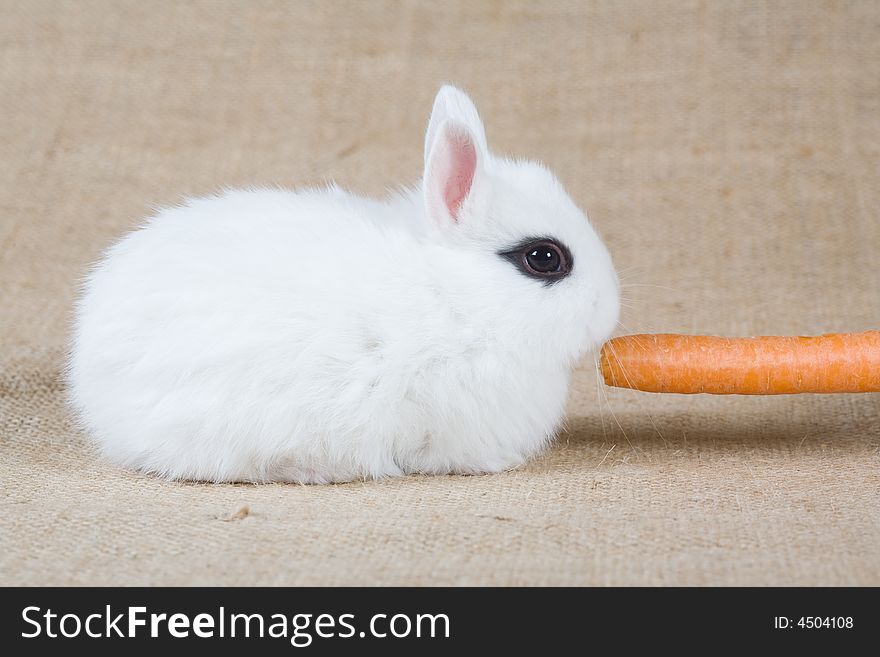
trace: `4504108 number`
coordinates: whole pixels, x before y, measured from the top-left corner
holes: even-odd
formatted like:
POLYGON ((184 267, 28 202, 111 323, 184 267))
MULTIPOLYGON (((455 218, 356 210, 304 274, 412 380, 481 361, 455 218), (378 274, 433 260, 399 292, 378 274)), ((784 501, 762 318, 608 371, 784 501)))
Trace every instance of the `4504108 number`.
POLYGON ((852 629, 854 621, 852 617, 845 617, 841 616, 837 617, 829 616, 825 617, 815 616, 805 616, 796 619, 782 616, 778 616, 774 618, 774 629, 790 629, 794 628, 805 629, 852 629))

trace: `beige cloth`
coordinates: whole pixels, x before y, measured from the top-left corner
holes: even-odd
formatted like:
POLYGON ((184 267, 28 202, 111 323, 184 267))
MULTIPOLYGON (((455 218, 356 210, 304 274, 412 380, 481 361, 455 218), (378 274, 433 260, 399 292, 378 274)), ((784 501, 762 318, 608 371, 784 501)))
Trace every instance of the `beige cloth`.
POLYGON ((546 161, 603 233, 627 284, 626 331, 683 331, 737 335, 858 330, 880 326, 880 5, 876 2, 386 2, 62 2, 1 0, 0 28, 0 584, 650 584, 880 584, 880 395, 753 398, 657 395, 597 388, 594 363, 584 362, 574 379, 568 429, 544 456, 516 472, 481 477, 425 477, 324 487, 175 484, 121 471, 97 460, 66 414, 59 374, 76 281, 100 250, 136 223, 151 207, 227 186, 257 183, 308 184, 331 177, 354 190, 371 194, 420 176, 423 128, 438 84, 451 80, 471 91, 485 119, 493 148, 546 161))

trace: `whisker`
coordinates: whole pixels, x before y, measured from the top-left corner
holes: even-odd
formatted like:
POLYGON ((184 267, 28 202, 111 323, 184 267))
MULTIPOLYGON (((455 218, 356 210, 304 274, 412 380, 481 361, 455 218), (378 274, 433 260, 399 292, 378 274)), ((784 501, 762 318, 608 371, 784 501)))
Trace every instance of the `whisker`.
POLYGON ((603 412, 602 403, 602 384, 599 365, 599 357, 597 352, 594 356, 596 381, 597 385, 597 402, 600 413, 600 419, 603 435, 603 446, 607 440, 607 434, 603 412))
MULTIPOLYGON (((604 387, 600 385, 600 389, 605 396, 605 400, 612 417, 615 421, 620 430, 630 447, 632 451, 637 453, 636 449, 611 406, 607 393, 604 389, 604 387)), ((599 365, 597 361, 597 375, 599 371, 599 365)), ((613 346, 612 349, 612 354, 613 353, 613 346)))
POLYGON ((668 286, 654 284, 636 283, 621 283, 621 288, 647 287, 662 289, 670 291, 678 292, 682 291, 680 289, 668 286))
MULTIPOLYGON (((632 451, 636 452, 640 451, 632 442, 612 406, 611 399, 602 379, 601 372, 601 366, 598 353, 596 359, 596 371, 601 420, 603 429, 603 435, 605 435, 604 411, 601 406, 603 397, 610 413, 632 451)), ((675 292, 681 292, 675 288, 651 283, 630 283, 624 282, 624 274, 629 274, 633 268, 629 268, 618 272, 618 278, 621 282, 621 290, 636 290, 640 288, 660 289, 675 292)), ((611 355, 617 363, 621 374, 627 384, 631 385, 632 381, 625 365, 619 357, 613 343, 609 342, 608 347, 611 355)), ((646 413, 654 431, 663 443, 665 449, 669 449, 669 444, 649 409, 646 413)), ((620 294, 621 307, 632 310, 636 301, 629 295, 620 294)), ((649 352, 649 344, 647 339, 639 337, 634 337, 634 343, 641 351, 649 352)), ((646 331, 637 332, 632 330, 622 321, 618 321, 617 326, 631 336, 638 336, 646 331)), ((650 329, 649 332, 656 332, 650 329)))
MULTIPOLYGON (((623 361, 619 358, 613 344, 609 341, 608 346, 613 356, 617 363, 627 385, 631 387, 632 383, 627 373, 623 361)), ((663 442, 666 449, 668 449, 668 442, 658 426, 650 411, 646 413, 650 421, 654 430, 663 442)), ((644 340, 636 337, 635 334, 631 337, 634 337, 635 344, 647 352, 648 350, 648 344, 644 340)), ((629 330, 619 322, 618 322, 625 330, 629 330)))

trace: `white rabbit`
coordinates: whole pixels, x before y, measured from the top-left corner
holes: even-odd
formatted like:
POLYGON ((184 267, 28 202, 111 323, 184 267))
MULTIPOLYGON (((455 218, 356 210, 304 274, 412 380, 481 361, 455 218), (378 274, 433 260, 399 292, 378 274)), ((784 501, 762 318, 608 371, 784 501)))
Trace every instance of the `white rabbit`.
POLYGON ((109 459, 124 466, 174 479, 322 483, 418 473, 485 473, 513 468, 544 448, 562 421, 571 369, 580 356, 606 340, 618 322, 619 287, 608 251, 555 177, 538 163, 501 158, 489 152, 482 124, 471 100, 455 87, 445 86, 438 93, 427 130, 423 181, 417 188, 381 202, 352 195, 334 187, 293 192, 273 189, 239 190, 165 209, 109 249, 87 278, 77 309, 68 372, 71 399, 82 425, 109 459))

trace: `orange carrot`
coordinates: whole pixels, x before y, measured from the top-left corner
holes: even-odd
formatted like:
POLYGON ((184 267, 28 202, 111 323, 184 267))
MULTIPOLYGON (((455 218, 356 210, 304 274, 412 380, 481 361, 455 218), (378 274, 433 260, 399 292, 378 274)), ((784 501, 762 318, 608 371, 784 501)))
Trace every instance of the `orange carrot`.
POLYGON ((603 346, 600 359, 601 372, 607 385, 651 392, 761 395, 809 393, 880 392, 880 330, 846 334, 830 334, 813 337, 788 337, 768 336, 745 338, 660 334, 631 335, 612 339, 603 346))

